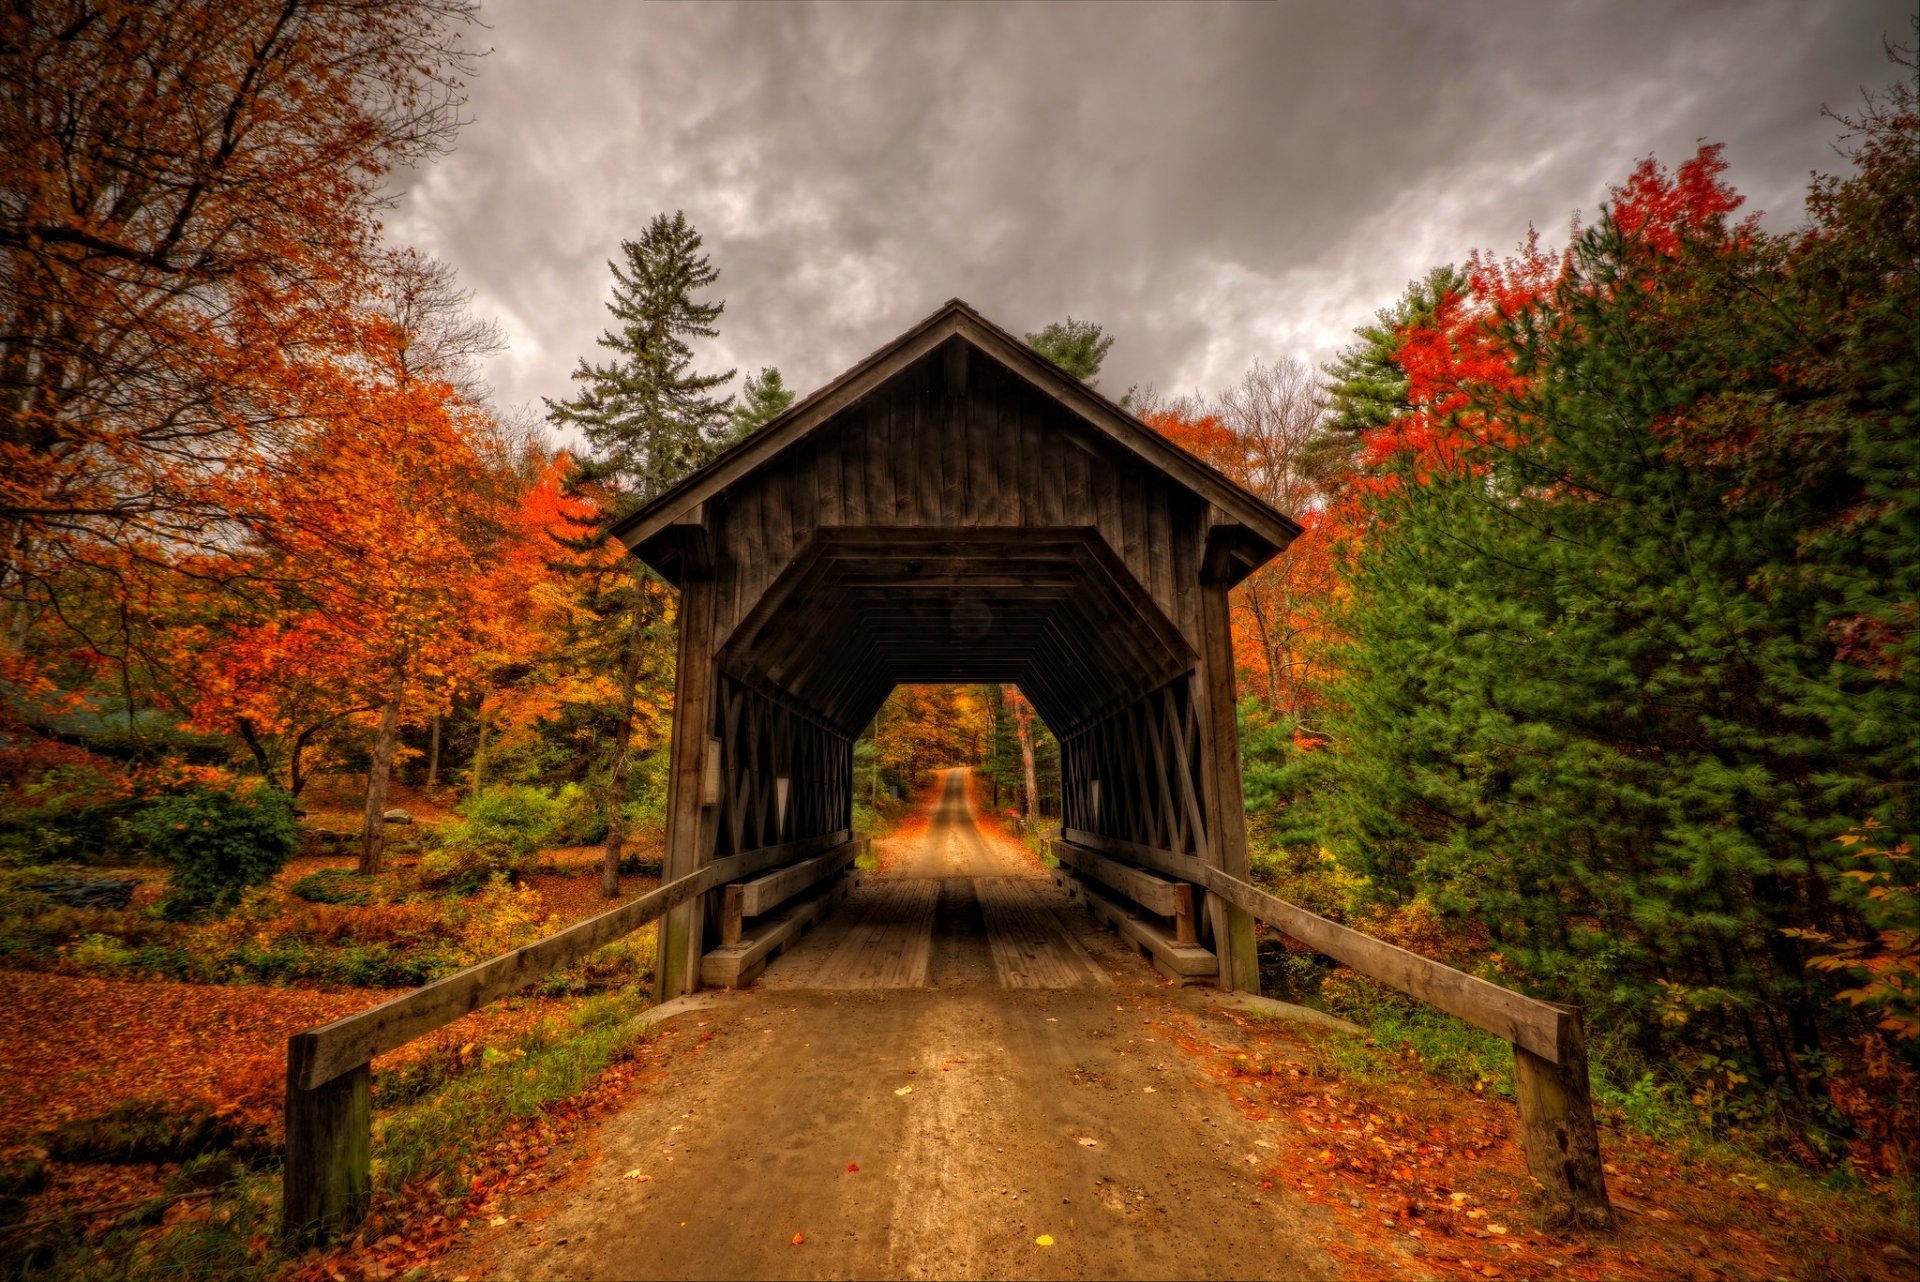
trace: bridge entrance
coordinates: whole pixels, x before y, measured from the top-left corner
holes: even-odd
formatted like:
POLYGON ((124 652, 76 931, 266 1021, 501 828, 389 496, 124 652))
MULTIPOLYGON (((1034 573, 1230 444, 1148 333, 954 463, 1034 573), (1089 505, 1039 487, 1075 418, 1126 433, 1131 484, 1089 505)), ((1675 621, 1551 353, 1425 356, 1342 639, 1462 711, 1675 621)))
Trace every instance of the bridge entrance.
POLYGON ((1204 867, 1240 877, 1246 866, 1227 593, 1298 534, 1297 526, 956 300, 628 519, 616 533, 681 593, 665 878, 672 881, 728 860, 742 878, 678 905, 664 920, 658 974, 663 999, 747 976, 768 930, 823 908, 850 853, 854 740, 897 683, 1017 683, 1061 742, 1063 835, 1095 899, 1153 927, 1163 970, 1257 991, 1251 917, 1205 888, 1204 867))

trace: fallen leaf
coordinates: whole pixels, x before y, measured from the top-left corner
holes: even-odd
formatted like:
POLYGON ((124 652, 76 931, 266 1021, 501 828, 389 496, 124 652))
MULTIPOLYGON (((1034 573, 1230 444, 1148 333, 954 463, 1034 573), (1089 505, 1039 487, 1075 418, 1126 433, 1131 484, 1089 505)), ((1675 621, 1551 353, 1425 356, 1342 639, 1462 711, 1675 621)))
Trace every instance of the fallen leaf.
POLYGON ((624 1173, 623 1178, 632 1181, 646 1182, 651 1180, 651 1176, 636 1168, 624 1173))
POLYGON ((1098 1143, 1097 1139, 1083 1136, 1078 1138, 1078 1142, 1081 1146, 1090 1147, 1095 1147, 1098 1143))
POLYGON ((904 1096, 910 1093, 913 1089, 911 1085, 907 1085, 897 1089, 894 1093, 897 1096, 904 1096))
POLYGON ((1041 1247, 1052 1247, 1054 1244, 1054 1240, 1050 1235, 1042 1234, 1035 1238, 1035 1245, 1041 1247))
POLYGON ((502 1226, 508 1224, 508 1218, 504 1216, 496 1216, 491 1218, 489 1222, 491 1226, 496 1227, 502 1226))
POLYGON ((858 1167, 857 1163, 849 1163, 846 1170, 851 1173, 854 1172, 858 1172, 860 1168, 858 1167))
POLYGON ((791 1239, 791 1244, 796 1245, 802 1245, 806 1241, 804 1234, 796 1232, 791 1239))

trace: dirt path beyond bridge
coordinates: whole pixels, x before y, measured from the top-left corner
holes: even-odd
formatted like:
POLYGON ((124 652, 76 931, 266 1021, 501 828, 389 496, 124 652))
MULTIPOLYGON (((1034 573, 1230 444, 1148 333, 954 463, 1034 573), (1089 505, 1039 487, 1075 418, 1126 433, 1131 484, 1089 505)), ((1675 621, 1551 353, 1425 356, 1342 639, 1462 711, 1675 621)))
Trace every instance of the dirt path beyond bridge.
POLYGON ((563 1185, 523 1203, 497 1232, 444 1272, 533 1278, 992 1277, 1325 1277, 1337 1268, 1313 1243, 1331 1231, 1321 1212, 1263 1184, 1261 1169, 1283 1158, 1192 1060, 1154 1031, 1157 1016, 1207 1006, 1202 991, 1169 989, 1148 964, 1095 928, 1015 846, 976 827, 962 770, 950 772, 926 834, 746 992, 718 995, 709 1008, 681 1018, 682 1037, 697 1030, 698 1050, 668 1056, 653 1086, 586 1140, 592 1154, 563 1185))

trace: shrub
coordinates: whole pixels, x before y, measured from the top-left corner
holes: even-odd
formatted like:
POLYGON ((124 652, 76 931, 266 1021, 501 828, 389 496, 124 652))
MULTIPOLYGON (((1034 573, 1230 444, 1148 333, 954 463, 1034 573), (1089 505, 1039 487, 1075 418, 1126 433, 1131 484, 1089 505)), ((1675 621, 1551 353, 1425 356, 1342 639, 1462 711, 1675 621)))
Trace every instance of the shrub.
POLYGON ((335 868, 321 870, 296 879, 289 888, 290 894, 312 903, 369 906, 373 901, 373 891, 371 879, 352 870, 335 868))
POLYGON ((140 812, 132 824, 149 849, 173 869, 169 896, 163 907, 166 917, 177 920, 229 911, 244 890, 273 878, 300 843, 289 799, 276 790, 258 788, 247 794, 216 791, 186 791, 159 799, 140 812))
POLYGON ((552 842, 558 817, 556 800, 540 789, 526 786, 493 786, 466 800, 456 810, 460 817, 442 830, 440 848, 423 856, 419 867, 424 880, 470 894, 497 873, 516 878, 530 869, 537 851, 552 842))
POLYGON ((128 822, 139 810, 138 801, 116 798, 104 801, 80 803, 64 802, 21 810, 0 819, 0 863, 21 867, 57 863, 110 863, 137 853, 137 842, 128 822))
POLYGON ((483 891, 472 899, 459 919, 458 949, 464 964, 474 964, 533 941, 557 928, 558 922, 552 916, 542 916, 543 900, 529 888, 513 888, 504 875, 495 874, 487 883, 483 891))
POLYGON ((69 961, 87 970, 111 973, 120 973, 132 968, 138 960, 138 953, 114 936, 97 933, 90 933, 83 936, 72 948, 68 955, 69 961))
POLYGON ((552 843, 559 846, 575 846, 596 844, 605 841, 608 828, 606 808, 600 790, 575 783, 569 783, 561 787, 554 800, 555 820, 551 835, 552 843))

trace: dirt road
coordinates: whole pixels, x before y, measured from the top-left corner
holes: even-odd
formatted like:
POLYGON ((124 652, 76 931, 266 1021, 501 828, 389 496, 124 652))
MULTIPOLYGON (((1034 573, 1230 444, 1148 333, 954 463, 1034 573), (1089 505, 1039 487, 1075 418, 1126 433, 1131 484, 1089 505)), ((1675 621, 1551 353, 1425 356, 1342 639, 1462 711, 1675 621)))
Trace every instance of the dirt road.
POLYGON ((683 1017, 681 1038, 697 1030, 698 1048, 666 1057, 663 1076, 582 1145, 593 1156, 566 1185, 521 1204, 493 1236, 444 1268, 446 1275, 552 1278, 969 1277, 1322 1277, 1336 1269, 1311 1243, 1331 1231, 1318 1212, 1262 1187, 1256 1167, 1273 1161, 1272 1145, 1197 1067, 1149 1027, 1157 1014, 1206 1011, 1205 993, 1168 988, 1148 964, 1095 928, 1018 849, 976 827, 962 771, 953 771, 923 839, 744 993, 720 995, 709 1009, 683 1017))

